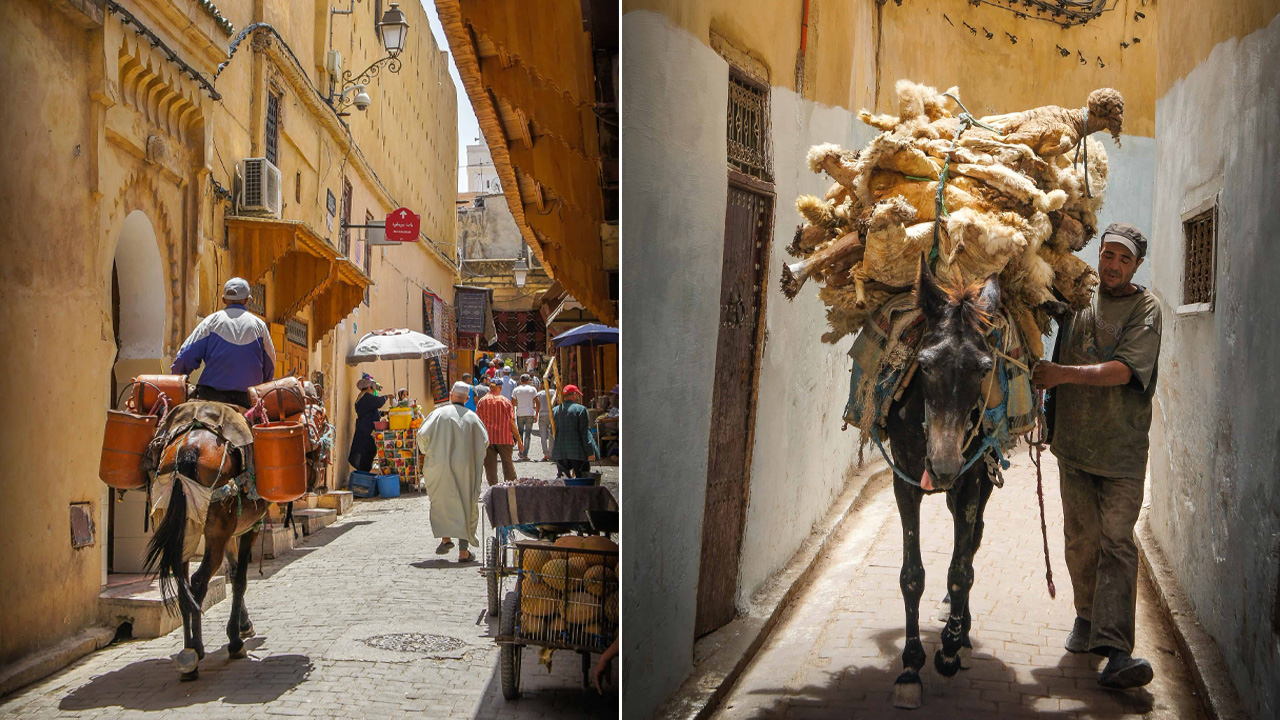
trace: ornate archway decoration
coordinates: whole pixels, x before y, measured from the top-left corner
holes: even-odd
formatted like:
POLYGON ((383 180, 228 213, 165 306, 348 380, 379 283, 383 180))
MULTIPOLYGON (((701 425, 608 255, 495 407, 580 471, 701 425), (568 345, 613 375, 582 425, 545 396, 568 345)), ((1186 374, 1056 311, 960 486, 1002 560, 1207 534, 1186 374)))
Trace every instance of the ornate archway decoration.
POLYGON ((121 228, 126 217, 135 210, 143 211, 154 228, 164 266, 168 294, 165 314, 168 332, 163 350, 165 357, 172 357, 184 339, 184 308, 182 299, 181 232, 175 228, 169 208, 161 196, 155 172, 139 168, 128 176, 108 211, 105 225, 106 231, 104 261, 100 264, 106 274, 108 284, 121 228))

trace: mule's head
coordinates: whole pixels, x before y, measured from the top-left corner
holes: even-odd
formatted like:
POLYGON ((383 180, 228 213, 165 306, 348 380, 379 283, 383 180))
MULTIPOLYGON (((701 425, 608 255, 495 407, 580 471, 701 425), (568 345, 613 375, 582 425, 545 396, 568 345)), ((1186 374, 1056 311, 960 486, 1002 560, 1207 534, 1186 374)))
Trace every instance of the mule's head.
POLYGON ((922 256, 916 291, 917 305, 924 317, 925 332, 919 356, 919 376, 922 382, 925 407, 925 430, 927 453, 925 467, 936 489, 946 490, 955 482, 966 460, 965 450, 975 424, 980 421, 980 400, 983 396, 984 381, 992 368, 994 359, 985 341, 985 334, 999 305, 998 279, 994 275, 985 282, 966 287, 940 287, 922 256))

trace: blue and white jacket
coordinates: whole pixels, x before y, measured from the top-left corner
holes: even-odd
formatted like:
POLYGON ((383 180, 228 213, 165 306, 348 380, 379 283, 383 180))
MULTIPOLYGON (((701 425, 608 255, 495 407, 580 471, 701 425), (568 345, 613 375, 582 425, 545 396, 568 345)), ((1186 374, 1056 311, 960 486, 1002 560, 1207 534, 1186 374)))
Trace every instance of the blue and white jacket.
POLYGON ((275 366, 275 351, 266 322, 251 313, 241 304, 232 304, 204 319, 182 345, 172 365, 173 374, 190 374, 204 362, 205 367, 198 384, 224 391, 243 391, 273 379, 275 366))

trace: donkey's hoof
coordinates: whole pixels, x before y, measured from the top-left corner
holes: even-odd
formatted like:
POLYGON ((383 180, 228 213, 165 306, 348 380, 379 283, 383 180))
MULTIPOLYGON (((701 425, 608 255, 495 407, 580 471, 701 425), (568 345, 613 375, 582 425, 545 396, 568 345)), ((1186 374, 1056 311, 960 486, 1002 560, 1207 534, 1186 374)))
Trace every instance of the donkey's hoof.
POLYGON ((242 639, 251 638, 255 636, 255 631, 251 623, 246 628, 242 627, 239 632, 239 634, 242 639))
POLYGON ((228 651, 228 655, 229 659, 245 659, 248 655, 247 648, 242 644, 239 648, 232 650, 229 646, 228 651))
POLYGON ((901 674, 895 682, 892 701, 893 707, 905 709, 918 709, 922 703, 923 687, 917 673, 909 671, 901 674))
POLYGON ((189 682, 193 681, 198 680, 199 674, 198 668, 189 672, 185 672, 180 674, 180 682, 189 682))
POLYGON ((195 649, 191 648, 184 648, 183 650, 172 656, 172 658, 178 671, 184 675, 183 680, 193 679, 198 667, 199 657, 195 649), (190 678, 185 677, 187 675, 194 676, 190 678))
POLYGON ((961 668, 961 660, 959 656, 946 657, 940 648, 935 654, 935 668, 940 675, 948 678, 956 675, 961 668))

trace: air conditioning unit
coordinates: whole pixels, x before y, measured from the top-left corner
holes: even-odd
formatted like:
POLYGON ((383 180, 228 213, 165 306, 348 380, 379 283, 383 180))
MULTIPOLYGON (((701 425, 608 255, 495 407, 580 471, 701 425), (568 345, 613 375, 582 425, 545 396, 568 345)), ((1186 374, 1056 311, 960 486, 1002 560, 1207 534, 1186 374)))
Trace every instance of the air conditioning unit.
POLYGON ((266 158, 248 158, 241 160, 237 169, 241 180, 240 184, 237 204, 240 212, 268 215, 275 218, 280 218, 282 205, 281 188, 282 183, 280 170, 266 158))

